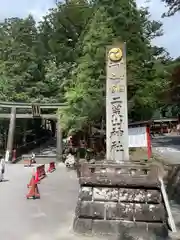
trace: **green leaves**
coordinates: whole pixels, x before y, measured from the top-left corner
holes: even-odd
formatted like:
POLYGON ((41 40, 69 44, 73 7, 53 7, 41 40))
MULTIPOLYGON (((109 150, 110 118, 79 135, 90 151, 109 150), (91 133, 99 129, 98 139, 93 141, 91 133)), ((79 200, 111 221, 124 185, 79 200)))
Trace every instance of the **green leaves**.
POLYGON ((163 106, 165 101, 163 97, 164 91, 170 87, 169 81, 171 70, 168 66, 171 60, 167 52, 162 48, 151 45, 151 41, 155 37, 162 35, 161 22, 154 21, 150 20, 150 15, 147 8, 138 9, 134 0, 96 0, 92 1, 82 0, 72 0, 61 3, 58 3, 56 8, 50 10, 41 23, 37 26, 31 15, 24 19, 16 18, 6 19, 0 26, 0 100, 56 102, 67 102, 67 108, 59 112, 64 129, 76 131, 96 122, 100 122, 105 116, 106 63, 105 62, 106 46, 115 42, 124 41, 127 45, 127 71, 128 89, 129 117, 134 120, 149 119, 153 114, 155 110, 163 106))
POLYGON ((162 2, 164 2, 169 9, 168 8, 168 12, 163 14, 163 17, 167 17, 172 16, 179 11, 180 11, 180 0, 162 0, 162 2))
POLYGON ((114 41, 127 41, 127 67, 129 110, 129 117, 135 120, 147 119, 151 118, 155 110, 162 106, 162 102, 160 96, 168 86, 169 82, 164 67, 164 63, 168 60, 168 56, 163 48, 151 46, 151 40, 155 37, 162 35, 161 23, 149 19, 150 15, 147 8, 138 10, 134 1, 123 1, 115 0, 110 2, 103 0, 99 1, 95 1, 93 17, 89 21, 89 23, 86 28, 86 33, 80 39, 81 50, 79 56, 72 80, 72 86, 67 91, 65 98, 69 107, 61 113, 61 119, 66 129, 76 129, 99 120, 105 117, 105 84, 106 80, 105 65, 105 50, 106 46, 114 41))

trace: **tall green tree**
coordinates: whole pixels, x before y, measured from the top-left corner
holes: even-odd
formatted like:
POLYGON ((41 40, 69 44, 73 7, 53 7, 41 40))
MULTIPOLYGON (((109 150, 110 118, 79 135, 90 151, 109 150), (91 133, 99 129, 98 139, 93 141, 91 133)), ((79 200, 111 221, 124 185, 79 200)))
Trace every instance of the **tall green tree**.
POLYGON ((105 50, 107 45, 118 41, 122 41, 126 42, 127 48, 127 68, 128 90, 129 117, 134 120, 149 119, 153 114, 154 110, 162 107, 165 101, 162 96, 165 89, 169 89, 169 78, 170 70, 168 66, 170 60, 167 52, 163 49, 151 44, 153 38, 162 35, 161 22, 154 21, 150 20, 150 15, 147 8, 138 9, 134 0, 67 0, 69 1, 59 2, 55 8, 51 9, 41 22, 37 25, 32 16, 23 19, 17 18, 7 19, 0 24, 0 100, 58 102, 67 102, 67 109, 61 112, 62 120, 66 129, 80 129, 87 125, 98 122, 105 117, 105 82, 106 77, 105 66, 105 50))
POLYGON ((111 43, 113 35, 110 23, 107 20, 108 16, 103 6, 97 9, 93 17, 90 21, 86 33, 81 41, 81 55, 78 60, 76 70, 75 68, 73 72, 74 74, 71 86, 67 91, 65 96, 68 107, 62 115, 62 121, 65 127, 72 130, 79 130, 101 117, 105 109, 105 104, 104 100, 105 92, 105 60, 104 62, 105 54, 105 46, 111 43))
POLYGON ((85 27, 92 13, 92 8, 88 0, 71 0, 69 1, 65 1, 65 3, 58 3, 56 8, 51 9, 49 14, 45 16, 43 20, 39 26, 39 35, 42 43, 44 44, 46 51, 45 53, 47 57, 53 57, 53 60, 58 64, 64 62, 68 62, 72 63, 77 58, 76 51, 76 46, 80 36, 84 30, 85 27))
POLYGON ((105 114, 105 49, 106 45, 110 44, 114 41, 125 41, 127 44, 127 59, 128 99, 131 107, 129 111, 130 118, 137 119, 143 119, 151 117, 154 111, 159 105, 157 101, 158 94, 162 91, 162 86, 166 87, 166 81, 161 58, 164 53, 164 49, 155 48, 151 46, 151 39, 162 34, 161 28, 162 24, 159 22, 149 20, 149 13, 147 9, 138 10, 135 1, 131 0, 127 0, 121 1, 117 0, 111 1, 103 0, 101 1, 94 1, 94 14, 88 25, 87 30, 79 42, 81 46, 81 56, 77 62, 77 66, 74 72, 73 84, 67 91, 66 96, 66 100, 68 104, 68 108, 62 114, 62 120, 67 128, 78 129, 85 125, 101 119, 105 114))
POLYGON ((31 15, 25 19, 21 19, 17 18, 6 19, 0 26, 0 55, 3 62, 0 68, 2 81, 5 81, 2 79, 6 79, 6 83, 10 79, 10 84, 13 88, 13 92, 9 95, 14 100, 25 101, 41 94, 40 92, 39 83, 43 76, 43 59, 41 59, 41 51, 40 43, 38 40, 36 25, 35 21, 31 15))
POLYGON ((71 77, 73 74, 73 70, 74 66, 77 66, 76 62, 79 57, 79 42, 80 36, 82 36, 88 22, 92 14, 92 7, 88 0, 71 0, 64 3, 58 3, 56 8, 50 10, 49 14, 45 16, 43 20, 38 27, 39 36, 40 40, 44 47, 44 58, 46 69, 45 80, 46 86, 49 90, 43 94, 51 98, 50 95, 55 96, 56 94, 56 101, 63 101, 65 92, 71 81, 71 77))
POLYGON ((163 14, 163 16, 172 16, 179 11, 180 11, 180 0, 162 0, 162 2, 164 2, 168 8, 168 12, 163 14))

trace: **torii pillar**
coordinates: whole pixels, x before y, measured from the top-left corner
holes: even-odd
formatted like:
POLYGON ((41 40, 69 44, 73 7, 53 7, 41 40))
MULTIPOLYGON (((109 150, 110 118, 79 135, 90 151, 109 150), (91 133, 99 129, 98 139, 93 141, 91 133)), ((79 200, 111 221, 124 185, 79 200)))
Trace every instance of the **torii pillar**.
POLYGON ((11 114, 9 126, 8 136, 7 145, 5 157, 5 161, 7 162, 11 162, 12 160, 12 152, 13 148, 14 134, 15 130, 16 116, 16 107, 12 107, 11 110, 11 114))
POLYGON ((62 135, 62 131, 61 124, 59 116, 56 123, 56 132, 57 146, 56 148, 57 150, 56 149, 57 153, 56 151, 57 157, 57 161, 62 161, 63 146, 62 135))

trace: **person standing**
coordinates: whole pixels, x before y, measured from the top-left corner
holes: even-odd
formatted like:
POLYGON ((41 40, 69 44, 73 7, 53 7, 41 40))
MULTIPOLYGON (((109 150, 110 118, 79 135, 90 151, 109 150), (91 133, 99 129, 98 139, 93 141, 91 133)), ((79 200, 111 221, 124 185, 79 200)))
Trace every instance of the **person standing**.
POLYGON ((5 169, 5 160, 1 154, 0 157, 0 181, 3 181, 4 177, 5 169))
POLYGON ((36 157, 34 153, 32 151, 31 159, 32 163, 36 163, 35 159, 36 157))
POLYGON ((180 123, 178 123, 177 126, 177 135, 180 135, 180 123))

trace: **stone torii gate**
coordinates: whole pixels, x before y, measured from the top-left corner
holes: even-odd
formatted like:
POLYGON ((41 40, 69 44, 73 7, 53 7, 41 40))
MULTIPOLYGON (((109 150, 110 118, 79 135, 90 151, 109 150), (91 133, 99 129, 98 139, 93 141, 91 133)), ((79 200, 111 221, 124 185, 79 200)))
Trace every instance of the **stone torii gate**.
POLYGON ((43 104, 45 103, 28 103, 4 102, 0 102, 0 108, 6 108, 11 109, 11 114, 7 114, 7 113, 0 114, 0 118, 3 119, 10 119, 9 126, 8 136, 6 152, 5 157, 5 161, 10 163, 12 159, 12 155, 14 135, 16 120, 16 118, 26 119, 29 118, 38 118, 51 119, 56 120, 57 138, 57 160, 61 160, 62 156, 62 132, 61 127, 60 120, 57 115, 58 114, 41 114, 41 109, 56 109, 65 107, 65 104, 61 103, 43 104), (32 109, 32 114, 17 114, 17 109, 32 109))

